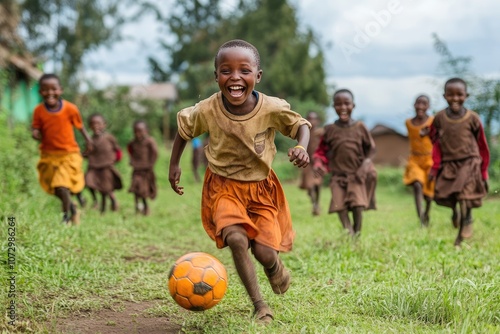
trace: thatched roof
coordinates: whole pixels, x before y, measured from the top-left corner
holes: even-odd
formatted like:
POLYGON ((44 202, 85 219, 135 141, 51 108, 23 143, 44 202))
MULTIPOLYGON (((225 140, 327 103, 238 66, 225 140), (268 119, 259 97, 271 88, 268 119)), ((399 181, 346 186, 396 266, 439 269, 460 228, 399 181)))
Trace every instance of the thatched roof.
POLYGON ((26 51, 22 40, 16 31, 19 24, 19 13, 17 12, 18 8, 15 2, 11 1, 5 1, 0 6, 0 68, 7 68, 12 66, 32 79, 37 80, 43 74, 34 64, 34 58, 26 51))

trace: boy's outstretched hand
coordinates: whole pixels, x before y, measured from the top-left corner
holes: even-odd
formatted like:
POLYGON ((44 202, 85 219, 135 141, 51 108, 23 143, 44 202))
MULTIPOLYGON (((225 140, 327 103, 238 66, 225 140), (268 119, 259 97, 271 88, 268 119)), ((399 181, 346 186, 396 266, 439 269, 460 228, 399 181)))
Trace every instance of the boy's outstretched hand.
POLYGON ((308 154, 306 150, 302 146, 298 145, 288 150, 289 161, 292 162, 295 166, 303 168, 307 167, 310 161, 309 155, 308 154))
POLYGON ((173 190, 179 195, 183 195, 184 191, 183 192, 183 187, 178 185, 180 181, 181 173, 181 168, 178 166, 170 166, 169 173, 169 181, 173 190))

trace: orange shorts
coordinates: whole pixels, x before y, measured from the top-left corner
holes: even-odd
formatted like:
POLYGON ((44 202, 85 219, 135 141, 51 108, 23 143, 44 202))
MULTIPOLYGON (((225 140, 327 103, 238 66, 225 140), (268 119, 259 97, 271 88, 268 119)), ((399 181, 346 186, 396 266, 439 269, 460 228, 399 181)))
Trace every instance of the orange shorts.
POLYGON ((207 168, 204 181, 202 196, 202 207, 201 211, 203 227, 209 236, 215 241, 218 248, 222 248, 226 246, 222 236, 222 230, 226 227, 233 225, 240 224, 245 228, 249 239, 279 251, 291 251, 295 234, 293 230, 290 212, 282 187, 276 175, 272 170, 265 180, 253 182, 246 182, 229 179, 213 173, 207 168))

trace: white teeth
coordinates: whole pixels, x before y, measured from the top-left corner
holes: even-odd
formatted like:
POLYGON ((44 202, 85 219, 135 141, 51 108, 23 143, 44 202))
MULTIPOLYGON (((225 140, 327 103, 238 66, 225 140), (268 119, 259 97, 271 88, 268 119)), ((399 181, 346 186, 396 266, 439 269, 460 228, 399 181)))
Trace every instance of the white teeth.
POLYGON ((239 90, 243 89, 243 86, 232 86, 228 88, 231 88, 229 89, 235 90, 239 90))

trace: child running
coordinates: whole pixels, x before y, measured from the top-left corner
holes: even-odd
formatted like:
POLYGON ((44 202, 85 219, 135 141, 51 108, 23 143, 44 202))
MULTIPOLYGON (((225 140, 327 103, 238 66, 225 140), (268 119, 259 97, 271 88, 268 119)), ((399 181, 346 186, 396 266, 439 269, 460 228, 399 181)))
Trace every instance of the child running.
POLYGON ((158 155, 157 145, 155 141, 149 134, 147 125, 143 120, 138 120, 133 124, 134 138, 127 146, 130 157, 130 164, 133 169, 131 186, 128 191, 134 194, 136 213, 141 213, 144 215, 150 215, 150 210, 147 201, 148 198, 152 199, 156 198, 157 192, 156 179, 154 171, 154 166, 156 162, 158 155))
POLYGON ((202 223, 208 235, 215 241, 218 248, 229 247, 239 276, 254 306, 254 316, 259 323, 267 324, 275 318, 271 309, 262 297, 258 283, 256 271, 249 253, 249 247, 256 259, 263 267, 274 293, 281 294, 286 292, 291 282, 290 274, 281 261, 279 252, 291 251, 294 235, 290 212, 281 184, 271 167, 276 151, 274 140, 276 130, 298 141, 298 145, 288 150, 289 161, 298 167, 306 167, 310 161, 306 149, 309 139, 309 122, 293 111, 285 100, 268 96, 253 89, 262 77, 259 52, 252 44, 242 40, 231 40, 221 45, 215 57, 215 79, 221 91, 193 106, 181 110, 177 116, 179 130, 174 141, 169 171, 169 181, 174 191, 182 196, 185 188, 179 185, 181 174, 179 162, 187 141, 205 133, 210 133, 206 151, 208 162, 202 193, 202 223))
POLYGON ((337 212, 343 227, 353 236, 359 235, 362 227, 362 214, 363 210, 375 209, 375 192, 377 175, 372 160, 375 153, 375 144, 369 131, 361 121, 355 121, 350 117, 355 106, 352 91, 345 89, 340 89, 333 94, 333 106, 339 118, 333 124, 325 125, 324 134, 318 147, 314 154, 314 170, 321 175, 331 171, 330 187, 332 194, 329 213, 337 212), (354 226, 350 222, 349 211, 352 211, 354 226))
POLYGON ((415 202, 418 217, 422 226, 428 226, 429 222, 429 213, 434 192, 434 182, 429 180, 428 176, 432 165, 432 143, 429 136, 425 134, 433 121, 434 117, 427 114, 430 103, 430 98, 426 95, 419 95, 414 103, 415 115, 413 118, 407 119, 405 123, 407 128, 410 146, 410 153, 403 178, 404 184, 413 188, 415 202), (425 199, 425 210, 422 209, 422 203, 425 199))
POLYGON ((472 236, 472 208, 479 208, 482 204, 482 199, 487 195, 488 187, 488 167, 490 159, 489 150, 482 124, 478 115, 474 112, 465 108, 464 104, 469 95, 466 82, 460 78, 451 78, 445 83, 443 95, 448 104, 447 108, 437 113, 431 126, 430 133, 433 143, 433 164, 430 174, 430 179, 436 181, 434 199, 438 205, 449 207, 455 210, 452 219, 455 227, 459 229, 454 245, 459 247, 463 240, 472 236))
MULTIPOLYGON (((320 207, 319 203, 320 199, 320 192, 323 178, 314 172, 312 164, 311 164, 303 169, 301 177, 300 188, 306 190, 312 202, 312 214, 316 216, 320 214, 320 207)), ((320 126, 321 121, 317 113, 313 111, 309 111, 305 118, 311 123, 309 146, 307 148, 308 155, 312 157, 319 144, 324 131, 320 126)))
POLYGON ((94 114, 89 117, 89 126, 93 133, 91 138, 94 150, 85 156, 88 158, 88 169, 85 177, 86 187, 90 190, 94 203, 93 207, 97 208, 98 204, 96 192, 101 193, 101 203, 100 210, 103 214, 106 210, 106 198, 109 197, 111 204, 111 210, 115 212, 118 208, 118 204, 113 190, 122 189, 122 183, 120 174, 114 166, 115 163, 121 160, 122 152, 114 136, 106 132, 106 123, 102 114, 94 114))
POLYGON ((71 195, 80 193, 85 186, 84 175, 82 168, 82 156, 75 138, 73 127, 80 131, 86 142, 86 151, 92 151, 92 144, 90 138, 85 128, 77 106, 61 98, 63 91, 59 77, 54 74, 43 74, 39 80, 39 92, 44 102, 35 107, 32 122, 32 137, 41 142, 40 146, 41 156, 37 166, 39 181, 43 190, 52 195, 56 196, 61 200, 63 216, 62 222, 66 224, 70 222, 75 225, 79 224, 79 213, 76 206, 71 200, 71 195))

